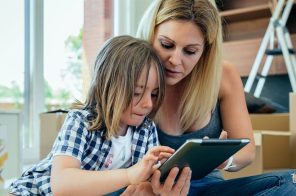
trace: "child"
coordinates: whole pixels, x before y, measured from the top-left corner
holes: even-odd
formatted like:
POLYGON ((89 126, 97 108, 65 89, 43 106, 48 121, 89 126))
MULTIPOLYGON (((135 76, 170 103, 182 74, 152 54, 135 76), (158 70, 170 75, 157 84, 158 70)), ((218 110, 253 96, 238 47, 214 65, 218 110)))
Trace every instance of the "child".
POLYGON ((156 168, 156 162, 167 158, 173 153, 173 149, 163 146, 158 146, 158 139, 155 124, 146 116, 153 117, 160 106, 164 96, 164 72, 160 61, 152 48, 147 42, 128 36, 118 36, 106 42, 96 59, 93 76, 88 95, 84 104, 80 103, 75 104, 75 109, 70 111, 49 155, 43 160, 25 172, 19 179, 12 183, 9 190, 12 195, 99 195, 111 193, 124 187, 147 180, 156 168))

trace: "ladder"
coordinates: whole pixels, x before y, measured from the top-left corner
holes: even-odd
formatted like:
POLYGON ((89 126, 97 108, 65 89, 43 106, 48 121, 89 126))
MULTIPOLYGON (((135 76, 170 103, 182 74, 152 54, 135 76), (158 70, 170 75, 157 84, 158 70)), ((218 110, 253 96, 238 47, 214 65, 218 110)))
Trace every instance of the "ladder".
POLYGON ((286 26, 287 21, 294 3, 293 0, 279 0, 276 5, 273 13, 268 25, 267 29, 263 38, 250 73, 244 88, 245 92, 250 93, 253 84, 256 77, 258 80, 257 85, 254 92, 254 96, 259 98, 262 90, 271 65, 274 56, 279 55, 283 55, 284 60, 293 92, 296 92, 296 63, 295 50, 294 50, 289 32, 286 26), (262 59, 264 55, 266 55, 266 59, 263 67, 260 74, 258 74, 258 70, 260 67, 262 59), (275 35, 277 38, 277 48, 274 48, 275 35))

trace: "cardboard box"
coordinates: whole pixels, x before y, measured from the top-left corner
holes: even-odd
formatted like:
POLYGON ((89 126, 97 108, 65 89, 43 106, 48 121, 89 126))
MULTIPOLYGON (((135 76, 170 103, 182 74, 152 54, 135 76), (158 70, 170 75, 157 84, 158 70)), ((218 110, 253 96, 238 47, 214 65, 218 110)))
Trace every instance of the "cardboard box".
POLYGON ((250 114, 250 118, 252 123, 253 130, 263 130, 276 131, 287 132, 290 130, 289 125, 289 113, 274 113, 272 114, 250 114))
POLYGON ((291 167, 292 157, 292 149, 290 145, 290 141, 291 133, 289 130, 289 118, 290 118, 288 113, 280 114, 251 114, 250 116, 252 124, 254 131, 254 136, 256 147, 256 155, 255 159, 252 164, 241 170, 237 172, 227 172, 223 171, 222 173, 225 179, 229 179, 260 174, 272 170, 277 170, 286 169, 291 167))
POLYGON ((49 112, 40 114, 40 145, 39 158, 42 159, 46 157, 47 155, 51 150, 54 142, 63 123, 66 116, 66 111, 60 110, 56 110, 58 111, 49 112))

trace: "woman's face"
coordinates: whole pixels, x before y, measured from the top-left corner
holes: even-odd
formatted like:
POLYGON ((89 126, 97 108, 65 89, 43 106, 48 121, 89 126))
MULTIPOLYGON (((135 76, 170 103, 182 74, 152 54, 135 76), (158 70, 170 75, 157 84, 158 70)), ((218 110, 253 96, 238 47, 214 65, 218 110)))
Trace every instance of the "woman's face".
POLYGON ((175 85, 187 76, 192 70, 199 60, 203 52, 204 48, 204 37, 200 29, 197 25, 190 21, 182 20, 170 20, 157 26, 155 30, 155 36, 153 40, 153 47, 157 52, 161 59, 163 63, 165 68, 166 80, 166 85, 175 85))

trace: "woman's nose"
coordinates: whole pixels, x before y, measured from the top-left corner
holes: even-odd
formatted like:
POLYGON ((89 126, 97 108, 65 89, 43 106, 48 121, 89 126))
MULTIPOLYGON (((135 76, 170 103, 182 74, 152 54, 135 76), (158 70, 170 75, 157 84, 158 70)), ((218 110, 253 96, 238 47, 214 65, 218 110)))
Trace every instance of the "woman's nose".
POLYGON ((177 49, 175 49, 172 53, 169 60, 170 60, 171 64, 175 65, 173 66, 181 65, 182 59, 182 51, 181 51, 177 49))

